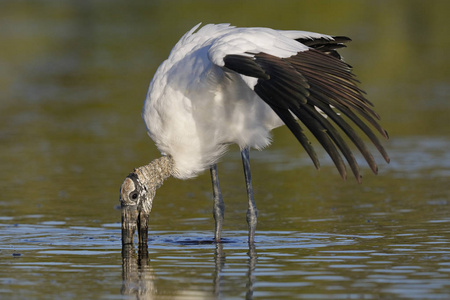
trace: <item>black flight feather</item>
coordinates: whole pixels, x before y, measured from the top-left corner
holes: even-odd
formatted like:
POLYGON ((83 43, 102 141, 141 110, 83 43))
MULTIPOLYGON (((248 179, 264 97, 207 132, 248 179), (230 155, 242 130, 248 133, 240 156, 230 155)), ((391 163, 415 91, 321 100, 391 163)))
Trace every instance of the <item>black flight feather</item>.
POLYGON ((332 39, 324 38, 302 38, 297 41, 311 48, 286 58, 281 58, 265 53, 260 53, 241 55, 228 55, 224 57, 225 68, 246 76, 258 78, 254 90, 274 111, 287 126, 304 148, 318 169, 319 161, 316 153, 295 117, 306 126, 317 139, 331 157, 342 177, 346 179, 346 169, 340 153, 344 156, 358 182, 361 180, 358 164, 349 147, 331 121, 341 129, 355 145, 361 153, 374 173, 377 173, 377 166, 372 155, 362 140, 349 123, 342 118, 338 112, 342 113, 367 135, 386 161, 389 162, 389 157, 377 137, 372 130, 360 117, 362 117, 386 138, 388 138, 387 132, 377 122, 379 116, 373 109, 373 104, 365 98, 365 93, 357 86, 359 82, 351 71, 351 66, 341 60, 336 50, 346 46, 342 44, 351 40, 347 37, 337 36, 332 39), (328 120, 323 114, 329 117, 328 120))

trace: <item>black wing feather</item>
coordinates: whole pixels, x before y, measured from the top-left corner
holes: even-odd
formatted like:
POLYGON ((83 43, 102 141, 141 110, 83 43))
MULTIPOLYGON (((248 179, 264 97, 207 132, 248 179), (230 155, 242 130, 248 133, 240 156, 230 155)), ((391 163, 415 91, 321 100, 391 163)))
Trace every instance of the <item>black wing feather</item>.
POLYGON ((351 66, 341 60, 336 50, 346 46, 342 44, 351 40, 342 36, 331 39, 321 38, 305 38, 296 40, 311 48, 288 58, 281 58, 264 53, 259 53, 251 55, 227 55, 224 59, 226 68, 244 75, 259 78, 254 90, 274 111, 287 126, 308 153, 316 167, 319 168, 319 161, 316 153, 293 114, 310 130, 331 157, 342 177, 346 178, 346 169, 340 153, 344 156, 359 183, 361 176, 359 172, 359 167, 349 147, 333 124, 315 109, 317 108, 329 117, 356 146, 363 156, 375 174, 378 169, 372 155, 362 140, 350 125, 338 113, 342 113, 367 135, 388 163, 390 159, 379 140, 372 130, 360 117, 362 117, 386 138, 388 138, 387 132, 378 124, 379 116, 374 110, 372 103, 365 98, 365 93, 357 86, 359 82, 351 71, 351 66))
MULTIPOLYGON (((358 164, 354 156, 349 147, 342 137, 341 137, 339 133, 326 118, 325 118, 313 107, 309 105, 305 105, 304 107, 308 112, 312 116, 321 124, 328 134, 333 140, 336 145, 340 150, 346 159, 350 166, 354 175, 358 182, 361 182, 361 177, 358 164)), ((329 112, 335 115, 337 115, 333 112, 329 112)))
POLYGON ((298 123, 293 117, 289 110, 285 110, 277 106, 273 106, 269 104, 274 111, 286 125, 289 129, 294 135, 304 148, 312 160, 316 168, 319 169, 320 167, 320 163, 316 153, 310 142, 304 133, 302 129, 298 123))
POLYGON ((343 44, 352 40, 348 37, 342 36, 335 36, 331 39, 322 37, 320 38, 312 38, 312 37, 296 39, 299 42, 307 46, 325 53, 334 57, 338 59, 342 59, 340 55, 336 50, 347 46, 343 44))
POLYGON ((270 78, 261 66, 255 64, 253 58, 249 56, 237 55, 228 55, 224 57, 225 66, 230 69, 236 72, 247 76, 259 78, 268 80, 270 78))
MULTIPOLYGON (((316 100, 314 96, 309 99, 314 100, 315 105, 318 107, 328 115, 344 132, 356 146, 362 154, 370 167, 375 174, 378 172, 377 166, 374 160, 372 155, 360 137, 356 133, 352 127, 346 122, 328 105, 324 104, 320 101, 316 100)), ((358 179, 360 177, 355 174, 358 179)))
POLYGON ((313 134, 330 156, 335 164, 342 178, 346 179, 346 170, 345 165, 335 145, 331 140, 325 129, 320 122, 315 119, 306 108, 309 105, 303 105, 299 108, 293 108, 294 113, 306 126, 313 134))

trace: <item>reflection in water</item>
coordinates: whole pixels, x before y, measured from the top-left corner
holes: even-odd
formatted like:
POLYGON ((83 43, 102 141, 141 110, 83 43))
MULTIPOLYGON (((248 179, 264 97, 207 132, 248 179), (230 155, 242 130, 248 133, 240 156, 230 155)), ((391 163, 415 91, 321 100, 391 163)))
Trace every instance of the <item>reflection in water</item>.
POLYGON ((213 284, 214 288, 214 295, 218 298, 220 297, 221 285, 221 279, 222 271, 225 265, 226 257, 223 252, 223 243, 216 243, 215 253, 214 257, 215 263, 215 267, 213 284))
MULTIPOLYGON (((431 213, 424 207, 409 212, 398 206, 389 213, 373 214, 373 207, 361 206, 352 209, 369 214, 372 222, 359 225, 346 224, 352 234, 309 233, 278 231, 259 231, 257 249, 246 245, 246 231, 231 232, 225 243, 215 245, 207 233, 197 234, 190 232, 158 232, 152 236, 150 254, 146 247, 136 248, 129 246, 123 248, 122 256, 123 272, 117 271, 118 247, 120 243, 120 224, 97 227, 88 227, 46 224, 32 225, 28 224, 4 225, 0 217, 0 299, 14 299, 67 298, 67 292, 81 299, 119 298, 124 299, 253 299, 291 299, 295 298, 324 299, 447 299, 450 292, 450 247, 448 202, 441 200, 428 204, 433 211, 444 211, 438 218, 430 219, 426 222, 414 222, 408 217, 409 226, 399 222, 407 215, 420 216, 431 213), (385 225, 388 219, 401 220, 393 225, 385 225), (27 289, 37 277, 40 282, 27 289), (375 225, 380 234, 373 234, 375 225), (14 257, 14 253, 21 253, 21 257, 14 257), (365 234, 353 234, 366 230, 365 234)), ((315 227, 330 220, 314 221, 315 227)))
POLYGON ((246 287, 247 287, 246 298, 247 299, 253 299, 253 288, 255 281, 255 277, 254 273, 256 266, 257 258, 255 244, 253 243, 249 243, 249 249, 248 253, 247 253, 249 257, 248 264, 248 271, 247 275, 248 281, 246 287))
POLYGON ((136 299, 152 299, 152 297, 156 292, 154 285, 154 281, 155 277, 153 271, 149 265, 148 250, 147 244, 139 245, 138 249, 137 258, 133 244, 129 244, 127 245, 123 245, 122 250, 122 279, 123 279, 121 291, 122 295, 136 295, 136 299))
MULTIPOLYGON (((122 282, 121 295, 135 295, 137 299, 153 299, 157 292, 155 281, 156 277, 150 263, 147 244, 138 246, 138 251, 136 256, 134 245, 123 245, 122 250, 122 282)), ((226 257, 223 251, 223 243, 216 243, 214 255, 214 262, 215 264, 213 280, 213 296, 218 299, 221 298, 221 284, 222 272, 225 266, 226 257)), ((248 267, 246 289, 246 299, 253 299, 253 289, 256 279, 254 272, 256 268, 257 256, 255 245, 252 242, 247 253, 248 257, 248 267)))

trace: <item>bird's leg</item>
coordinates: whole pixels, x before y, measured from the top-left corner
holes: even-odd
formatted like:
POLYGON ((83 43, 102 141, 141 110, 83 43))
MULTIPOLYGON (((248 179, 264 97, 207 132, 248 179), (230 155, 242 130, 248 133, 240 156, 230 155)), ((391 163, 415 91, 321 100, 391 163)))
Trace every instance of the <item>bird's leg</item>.
POLYGON ((253 194, 253 190, 252 185, 250 168, 249 155, 249 148, 244 148, 241 152, 244 170, 248 199, 247 224, 248 222, 249 233, 248 240, 249 244, 254 244, 254 239, 257 221, 257 210, 253 194))
POLYGON ((221 236, 222 226, 224 218, 224 211, 225 207, 221 192, 216 163, 210 169, 211 176, 213 189, 213 195, 214 199, 213 208, 213 214, 215 221, 215 242, 221 242, 221 236))

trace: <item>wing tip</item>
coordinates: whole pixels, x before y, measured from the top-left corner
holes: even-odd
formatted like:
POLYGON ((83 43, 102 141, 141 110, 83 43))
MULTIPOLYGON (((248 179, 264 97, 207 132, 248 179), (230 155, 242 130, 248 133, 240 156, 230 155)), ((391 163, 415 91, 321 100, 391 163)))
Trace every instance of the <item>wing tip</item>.
POLYGON ((345 36, 332 36, 332 38, 335 42, 339 43, 343 43, 350 42, 353 40, 349 37, 345 36))

